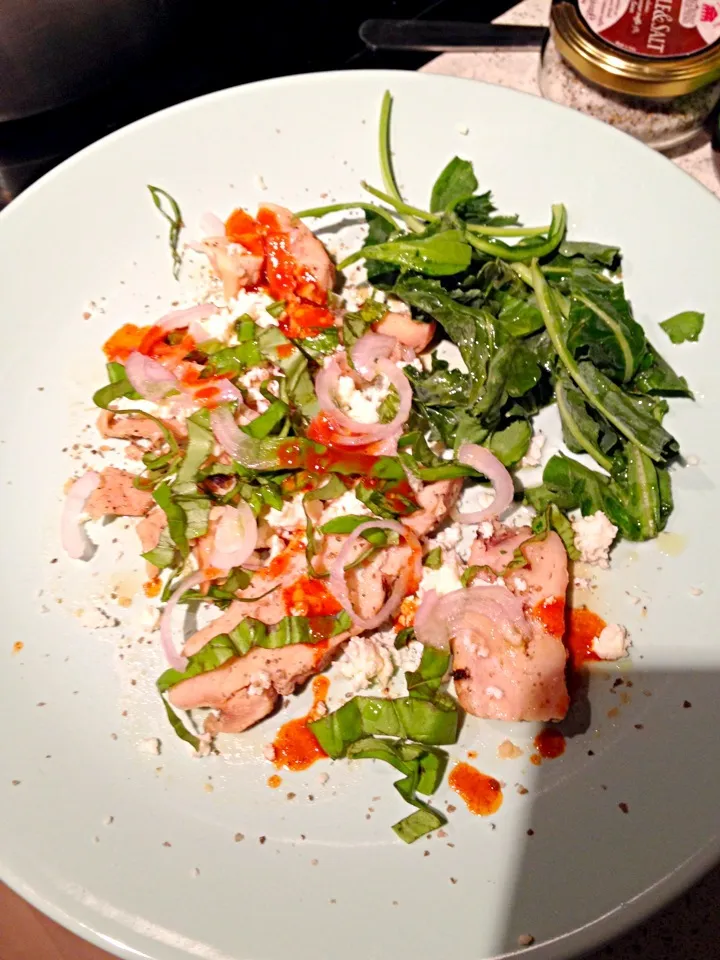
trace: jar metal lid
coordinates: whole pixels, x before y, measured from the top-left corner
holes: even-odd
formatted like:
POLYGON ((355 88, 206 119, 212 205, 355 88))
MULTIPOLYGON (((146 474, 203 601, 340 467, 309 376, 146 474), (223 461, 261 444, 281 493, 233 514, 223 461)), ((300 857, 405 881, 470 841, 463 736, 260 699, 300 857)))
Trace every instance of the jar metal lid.
POLYGON ((598 85, 623 94, 648 98, 669 98, 693 92, 720 78, 720 41, 699 52, 682 56, 660 58, 632 54, 604 40, 590 28, 580 14, 576 5, 568 0, 553 3, 551 15, 551 34, 559 52, 582 76, 598 85))

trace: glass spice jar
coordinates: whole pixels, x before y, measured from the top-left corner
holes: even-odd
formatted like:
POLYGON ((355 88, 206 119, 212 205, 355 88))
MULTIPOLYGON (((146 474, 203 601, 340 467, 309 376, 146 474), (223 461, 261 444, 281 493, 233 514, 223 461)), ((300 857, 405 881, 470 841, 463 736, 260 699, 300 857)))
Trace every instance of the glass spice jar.
POLYGON ((550 34, 541 58, 539 81, 543 96, 588 114, 630 134, 659 150, 669 149, 691 138, 702 126, 720 98, 720 0, 552 0, 550 34))

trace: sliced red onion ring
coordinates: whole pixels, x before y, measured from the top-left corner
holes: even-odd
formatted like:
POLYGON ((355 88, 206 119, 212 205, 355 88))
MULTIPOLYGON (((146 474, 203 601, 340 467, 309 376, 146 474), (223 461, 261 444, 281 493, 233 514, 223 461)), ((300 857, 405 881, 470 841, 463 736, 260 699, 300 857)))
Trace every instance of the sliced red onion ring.
POLYGON ((239 455, 243 442, 244 435, 236 423, 232 413, 228 407, 219 407, 212 410, 210 416, 211 426, 216 439, 225 452, 234 460, 239 459, 239 455))
POLYGON ((218 394, 213 398, 223 402, 242 401, 243 397, 242 393, 228 378, 215 381, 210 381, 209 385, 213 386, 218 390, 218 394))
POLYGON ((342 372, 337 360, 333 358, 318 373, 315 383, 317 395, 321 408, 330 418, 347 436, 342 433, 337 438, 338 444, 348 446, 365 445, 388 437, 397 433, 409 416, 412 400, 412 392, 408 379, 393 362, 383 357, 376 361, 375 369, 377 373, 384 374, 395 387, 399 395, 400 401, 398 412, 391 422, 384 424, 366 424, 353 420, 337 406, 333 396, 336 390, 342 372))
POLYGON ((355 368, 366 380, 370 381, 374 378, 376 363, 380 357, 389 358, 397 344, 397 338, 375 333, 367 333, 358 339, 351 349, 351 357, 355 368))
POLYGON ((509 642, 527 630, 527 622, 524 615, 522 602, 505 587, 494 585, 457 589, 439 598, 434 591, 427 591, 416 613, 414 625, 417 639, 424 644, 448 651, 451 638, 461 639, 482 632, 481 620, 490 621, 494 629, 501 630, 509 642))
POLYGON ((491 504, 482 510, 469 513, 462 513, 453 510, 453 519, 461 523, 478 523, 500 517, 508 507, 512 504, 514 496, 514 488, 511 475, 500 461, 487 449, 476 444, 464 444, 459 448, 457 460, 461 463, 467 464, 486 476, 492 484, 494 493, 494 499, 491 504))
POLYGON ((157 402, 165 398, 171 390, 180 390, 180 384, 176 377, 159 362, 141 353, 134 351, 129 355, 125 365, 126 375, 134 390, 145 399, 157 402))
POLYGON ((241 501, 237 507, 227 505, 211 509, 210 520, 214 524, 213 541, 213 549, 210 556, 210 564, 219 570, 228 571, 243 564, 256 549, 258 534, 257 522, 249 506, 241 501))
POLYGON ((172 311, 160 318, 155 325, 168 332, 180 328, 188 327, 192 321, 196 321, 208 318, 218 312, 218 307, 211 303, 203 303, 191 307, 172 311))
POLYGON ((188 659, 178 653, 173 642, 171 620, 172 614, 181 596, 188 590, 202 583, 206 576, 199 570, 183 579, 173 592, 164 608, 160 622, 160 635, 163 652, 170 667, 180 672, 186 670, 188 659))
POLYGON ((348 536, 331 568, 329 582, 332 593, 352 619, 354 627, 360 630, 369 630, 377 628, 398 608, 404 597, 411 573, 419 578, 421 550, 420 545, 412 531, 397 521, 385 520, 371 520, 358 526, 348 536), (398 578, 389 597, 375 616, 367 619, 359 617, 355 612, 351 603, 345 575, 345 566, 349 562, 353 545, 364 532, 370 529, 386 529, 398 533, 412 547, 414 562, 398 578))
POLYGON ((212 237, 225 235, 225 226, 222 220, 216 215, 209 211, 205 211, 200 218, 200 228, 205 235, 212 237))
POLYGON ((72 559, 89 559, 95 548, 86 533, 81 519, 87 500, 100 484, 101 478, 97 472, 89 471, 73 482, 66 496, 63 508, 61 523, 61 537, 63 548, 72 559))

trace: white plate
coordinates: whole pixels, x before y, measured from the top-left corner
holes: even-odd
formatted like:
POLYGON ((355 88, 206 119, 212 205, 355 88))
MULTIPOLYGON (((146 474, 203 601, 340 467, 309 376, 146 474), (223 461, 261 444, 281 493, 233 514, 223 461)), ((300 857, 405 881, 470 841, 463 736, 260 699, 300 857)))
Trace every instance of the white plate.
MULTIPOLYGON (((701 873, 716 858, 720 786, 718 592, 713 581, 720 531, 717 495, 720 319, 720 204, 702 187, 635 141, 569 110, 501 88, 441 77, 359 72, 283 79, 230 90, 174 108, 124 129, 62 165, 10 206, 0 219, 0 311, 3 327, 1 392, 3 666, 0 675, 0 875, 24 896, 68 927, 123 957, 271 960, 325 956, 477 959, 515 952, 520 934, 535 936, 534 957, 556 958, 584 950, 635 922, 701 873), (536 769, 527 760, 498 761, 495 747, 507 735, 526 743, 529 731, 493 723, 469 722, 455 757, 474 747, 481 769, 506 781, 504 805, 491 820, 472 817, 446 788, 437 802, 457 802, 445 837, 404 846, 388 828, 404 812, 390 771, 369 763, 333 768, 328 785, 318 784, 319 767, 285 778, 281 790, 269 791, 260 746, 273 735, 273 721, 243 737, 233 759, 193 760, 167 730, 159 703, 149 692, 136 695, 115 667, 121 633, 141 634, 139 599, 132 610, 108 606, 129 628, 88 630, 95 595, 136 590, 141 578, 133 540, 120 561, 110 541, 123 522, 110 527, 96 564, 84 567, 59 558, 58 517, 64 481, 79 465, 62 452, 91 415, 90 391, 104 381, 99 345, 118 322, 151 316, 157 295, 173 296, 165 231, 144 186, 159 183, 177 197, 192 228, 205 208, 222 213, 269 198, 297 209, 328 199, 359 198, 361 177, 379 183, 376 125, 381 93, 388 87, 396 97, 393 136, 399 177, 409 198, 422 204, 438 171, 455 152, 470 158, 502 209, 521 213, 526 222, 545 222, 551 202, 567 203, 571 237, 619 243, 625 254, 625 279, 638 316, 666 357, 690 379, 698 401, 674 403, 669 426, 700 465, 674 471, 676 502, 666 556, 655 543, 621 548, 592 605, 607 619, 627 624, 633 636, 632 688, 611 689, 616 667, 592 679, 589 730, 571 739, 565 757, 536 769), (698 345, 672 347, 655 324, 684 307, 707 311, 706 328, 698 345), (137 739, 157 733, 164 741, 160 758, 138 752, 137 739), (102 295, 105 309, 83 319, 87 302, 102 295), (644 599, 635 607, 625 591, 644 599)), ((150 665, 138 688, 149 691, 156 661, 128 654, 150 665)))

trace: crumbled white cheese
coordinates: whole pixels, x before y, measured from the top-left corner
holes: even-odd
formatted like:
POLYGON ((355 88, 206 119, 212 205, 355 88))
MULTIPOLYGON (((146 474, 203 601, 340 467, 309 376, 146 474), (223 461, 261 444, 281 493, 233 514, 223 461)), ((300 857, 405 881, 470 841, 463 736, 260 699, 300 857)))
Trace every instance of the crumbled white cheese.
POLYGON ((455 563, 445 555, 443 564, 435 570, 425 566, 417 594, 420 599, 426 592, 433 590, 440 596, 462 588, 462 584, 455 563))
POLYGON ((468 368, 459 350, 455 344, 448 340, 442 340, 438 345, 433 355, 439 360, 446 361, 451 369, 457 369, 464 373, 468 373, 468 368))
POLYGON ((479 525, 478 530, 478 534, 483 540, 487 540, 492 538, 494 531, 493 523, 490 521, 482 521, 479 525))
POLYGON ((262 175, 256 173, 254 180, 255 186, 259 189, 263 191, 267 190, 267 186, 265 181, 262 175))
POLYGON ((685 462, 689 466, 696 466, 700 464, 700 458, 695 455, 688 455, 685 462))
POLYGON ((258 671, 251 675, 247 692, 249 696, 258 696, 271 687, 270 675, 265 671, 258 671))
POLYGON ((376 681, 381 687, 387 685, 394 671, 394 666, 390 650, 382 644, 371 638, 352 638, 348 641, 342 656, 339 661, 339 668, 342 676, 349 680, 353 690, 357 692, 367 687, 371 681, 376 681))
POLYGON ((275 747, 272 743, 268 743, 263 746, 263 755, 267 760, 271 762, 275 759, 276 753, 275 747))
MULTIPOLYGON (((424 649, 424 645, 418 641, 412 641, 398 651, 391 647, 391 653, 396 664, 398 671, 402 673, 416 671, 419 667, 424 649)), ((393 644, 395 635, 393 630, 393 644)))
POLYGON ((609 551, 619 529, 611 523, 601 510, 588 517, 581 517, 572 521, 575 545, 580 552, 582 561, 605 569, 609 567, 609 551))
POLYGON ((500 688, 493 686, 488 686, 485 691, 486 695, 490 698, 499 700, 503 698, 504 695, 502 690, 500 688))
POLYGON ((138 744, 138 750, 142 753, 155 756, 161 754, 161 742, 158 738, 150 737, 141 740, 138 744))
POLYGON ((472 485, 468 484, 464 488, 457 503, 457 509, 459 514, 468 513, 473 513, 484 509, 490 505, 494 499, 494 494, 491 488, 476 483, 472 485))
POLYGON ((629 644, 629 640, 626 628, 618 624, 609 624, 604 627, 599 636, 593 639, 592 644, 593 651, 601 660, 618 660, 626 657, 629 644))
POLYGON ((528 451, 521 461, 520 467, 535 467, 540 465, 542 460, 542 451, 546 441, 544 434, 540 430, 533 434, 528 451))
POLYGON ((338 517, 350 515, 366 515, 371 516, 370 510, 358 499, 353 490, 349 490, 337 499, 329 503, 323 512, 321 519, 321 524, 325 524, 329 521, 338 517))
POLYGON ((514 588, 516 593, 523 593, 527 591, 528 587, 527 581, 523 578, 519 576, 516 576, 513 581, 514 588))
POLYGON ((303 506, 303 495, 299 494, 291 499, 284 501, 281 511, 271 507, 265 519, 268 525, 275 530, 294 530, 300 527, 304 527, 306 522, 303 506))
MULTIPOLYGON (((257 413, 263 413, 271 405, 261 391, 260 386, 266 381, 274 377, 279 370, 267 367, 257 367, 249 370, 239 378, 239 384, 244 391, 248 399, 252 401, 257 413)), ((268 392, 277 397, 278 389, 277 380, 273 380, 268 386, 268 392)))
POLYGON ((358 388, 351 376, 341 375, 338 380, 337 389, 337 401, 340 407, 355 421, 365 424, 376 424, 380 422, 379 408, 388 394, 388 382, 385 377, 380 377, 366 386, 358 388))
POLYGON ((445 550, 453 551, 464 563, 468 563, 472 547, 476 539, 478 530, 477 525, 469 524, 452 523, 444 527, 429 543, 430 547, 440 546, 445 550))
POLYGON ((575 588, 582 590, 586 590, 590 589, 591 585, 591 581, 589 578, 579 577, 575 577, 573 583, 575 588))
POLYGON ((460 135, 465 136, 469 134, 469 126, 464 123, 458 123, 456 126, 456 130, 460 135))

